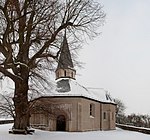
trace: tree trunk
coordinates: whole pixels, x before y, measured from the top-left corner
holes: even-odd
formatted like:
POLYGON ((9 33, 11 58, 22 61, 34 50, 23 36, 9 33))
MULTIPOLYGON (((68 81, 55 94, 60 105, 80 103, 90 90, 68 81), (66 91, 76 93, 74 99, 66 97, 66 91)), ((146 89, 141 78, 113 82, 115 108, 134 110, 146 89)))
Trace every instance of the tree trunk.
POLYGON ((27 80, 22 80, 22 82, 19 82, 15 83, 15 91, 14 98, 15 114, 14 125, 14 129, 27 131, 27 129, 29 125, 29 108, 28 95, 28 78, 26 78, 27 80))

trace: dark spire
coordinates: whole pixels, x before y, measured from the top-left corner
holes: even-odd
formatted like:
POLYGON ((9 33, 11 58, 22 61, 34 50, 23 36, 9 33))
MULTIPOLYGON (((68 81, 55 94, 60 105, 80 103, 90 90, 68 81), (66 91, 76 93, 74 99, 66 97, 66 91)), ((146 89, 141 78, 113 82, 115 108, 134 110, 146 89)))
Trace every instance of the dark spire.
MULTIPOLYGON (((67 78, 75 79, 76 72, 74 68, 70 52, 66 36, 66 32, 65 32, 62 44, 60 50, 61 48, 60 55, 57 68, 55 72, 56 76, 56 79, 67 78)), ((65 84, 61 84, 61 86, 63 85, 65 84)), ((60 84, 59 85, 60 87, 60 84)))
POLYGON ((70 52, 68 45, 67 39, 66 36, 66 31, 65 33, 61 47, 61 51, 58 63, 57 70, 60 69, 66 69, 71 68, 72 70, 74 66, 73 65, 73 64, 70 52))

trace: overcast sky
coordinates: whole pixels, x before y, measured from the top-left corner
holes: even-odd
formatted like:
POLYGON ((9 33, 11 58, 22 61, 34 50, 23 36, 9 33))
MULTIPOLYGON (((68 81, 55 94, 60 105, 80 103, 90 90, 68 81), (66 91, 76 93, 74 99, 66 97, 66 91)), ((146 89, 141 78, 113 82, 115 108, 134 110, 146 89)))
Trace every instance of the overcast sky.
MULTIPOLYGON (((109 91, 112 97, 121 99, 127 107, 126 114, 135 113, 146 114, 150 114, 150 0, 99 0, 102 5, 104 5, 103 9, 107 14, 106 18, 106 22, 104 26, 99 29, 102 31, 102 34, 93 40, 84 45, 82 50, 80 51, 79 60, 85 63, 84 69, 77 69, 77 81, 81 84, 87 87, 103 88, 109 91)), ((12 84, 7 83, 8 86, 12 84)))
POLYGON ((109 91, 113 97, 121 99, 127 107, 126 112, 127 114, 134 113, 150 114, 150 0, 101 0, 101 4, 105 6, 103 9, 107 14, 106 18, 106 22, 104 26, 100 28, 102 34, 87 44, 85 44, 80 54, 80 61, 85 62, 84 69, 77 70, 77 73, 81 75, 77 77, 78 82, 86 86, 93 87, 97 87, 104 88, 109 91))

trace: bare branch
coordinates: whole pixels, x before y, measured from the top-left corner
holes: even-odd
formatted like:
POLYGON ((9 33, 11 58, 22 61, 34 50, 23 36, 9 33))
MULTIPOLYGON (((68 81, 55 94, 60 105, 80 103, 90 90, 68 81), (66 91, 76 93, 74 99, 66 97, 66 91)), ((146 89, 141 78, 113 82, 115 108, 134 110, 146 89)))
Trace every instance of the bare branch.
POLYGON ((22 78, 18 76, 13 74, 4 68, 5 67, 0 66, 0 72, 4 74, 6 76, 7 76, 13 80, 17 82, 19 79, 19 81, 23 79, 22 78))

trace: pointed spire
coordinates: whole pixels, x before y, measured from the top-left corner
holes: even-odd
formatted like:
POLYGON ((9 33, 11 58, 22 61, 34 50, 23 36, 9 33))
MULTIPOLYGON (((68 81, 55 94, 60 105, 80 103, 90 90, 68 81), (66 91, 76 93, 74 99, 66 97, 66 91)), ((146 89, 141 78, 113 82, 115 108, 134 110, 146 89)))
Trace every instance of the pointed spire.
POLYGON ((65 32, 62 44, 61 48, 61 52, 60 55, 57 69, 64 69, 73 68, 74 67, 73 64, 70 52, 67 40, 66 33, 67 32, 65 32))
POLYGON ((75 79, 75 76, 76 72, 74 68, 72 60, 71 55, 68 44, 66 34, 66 30, 64 36, 63 41, 61 46, 61 50, 59 59, 57 68, 55 74, 56 72, 56 79, 63 78, 70 78, 75 79))

